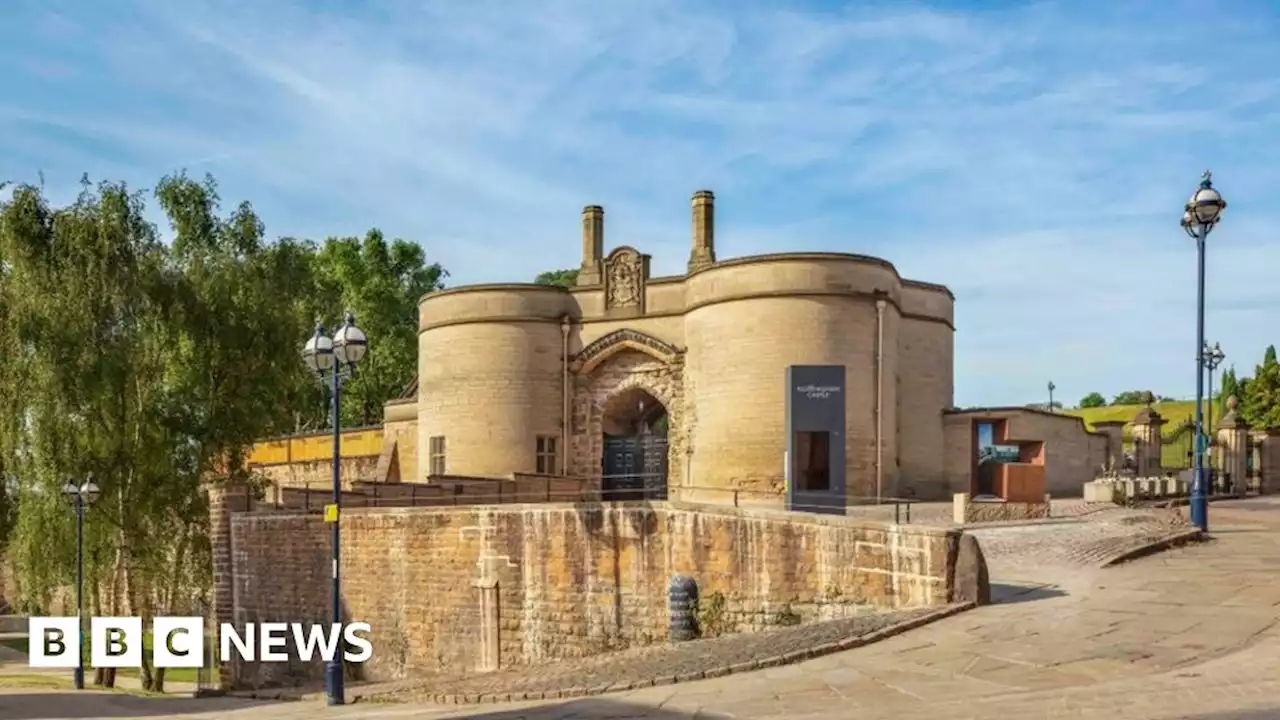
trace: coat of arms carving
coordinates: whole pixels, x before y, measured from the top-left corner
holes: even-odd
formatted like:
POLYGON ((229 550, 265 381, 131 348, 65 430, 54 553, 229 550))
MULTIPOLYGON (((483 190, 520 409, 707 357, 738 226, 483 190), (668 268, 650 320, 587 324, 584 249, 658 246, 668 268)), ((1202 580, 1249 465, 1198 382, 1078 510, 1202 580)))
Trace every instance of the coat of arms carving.
POLYGON ((639 254, 629 249, 618 253, 609 259, 607 273, 607 307, 612 308, 637 307, 642 303, 643 263, 639 254))

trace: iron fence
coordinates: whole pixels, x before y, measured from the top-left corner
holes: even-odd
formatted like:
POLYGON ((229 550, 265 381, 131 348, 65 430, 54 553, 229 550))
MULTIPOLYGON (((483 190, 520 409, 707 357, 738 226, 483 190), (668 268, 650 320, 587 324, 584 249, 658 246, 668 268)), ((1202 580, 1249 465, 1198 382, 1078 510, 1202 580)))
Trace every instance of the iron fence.
MULTIPOLYGON (((780 502, 786 502, 785 495, 775 490, 688 485, 668 486, 663 475, 627 473, 593 479, 541 478, 552 482, 506 481, 474 482, 453 486, 443 483, 361 484, 341 497, 345 507, 391 508, 396 507, 456 507, 481 505, 666 501, 675 490, 681 500, 747 508, 778 508, 780 502)), ((900 524, 912 522, 912 506, 922 501, 911 498, 843 496, 846 514, 875 518, 900 524)), ((320 513, 332 502, 332 491, 318 488, 281 488, 280 501, 268 507, 282 511, 320 513)), ((788 509, 804 512, 831 513, 830 504, 806 504, 802 500, 787 502, 788 509)))
POLYGON ((213 696, 221 694, 218 659, 219 645, 218 626, 211 607, 203 600, 197 600, 195 604, 197 616, 204 618, 204 635, 202 665, 197 669, 195 695, 199 697, 213 696))

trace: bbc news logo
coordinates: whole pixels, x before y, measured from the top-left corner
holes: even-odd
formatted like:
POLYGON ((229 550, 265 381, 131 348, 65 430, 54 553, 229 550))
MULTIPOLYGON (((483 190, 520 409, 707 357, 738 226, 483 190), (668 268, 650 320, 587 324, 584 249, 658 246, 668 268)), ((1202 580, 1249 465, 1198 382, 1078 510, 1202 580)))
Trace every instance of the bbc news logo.
MULTIPOLYGON (((345 662, 362 663, 372 658, 372 646, 368 638, 372 628, 366 622, 345 624, 271 623, 247 624, 242 631, 227 622, 218 628, 219 661, 229 662, 237 658, 247 662, 289 662, 290 639, 298 660, 309 661, 317 657, 326 662, 333 662, 340 653, 345 662)), ((142 666, 145 636, 142 619, 138 617, 92 617, 90 625, 89 643, 92 668, 137 668, 142 666)), ((206 665, 204 618, 198 617, 156 617, 151 628, 152 665, 157 668, 200 668, 206 665)), ((79 617, 66 617, 30 617, 29 622, 29 666, 45 668, 76 668, 82 653, 79 617)))

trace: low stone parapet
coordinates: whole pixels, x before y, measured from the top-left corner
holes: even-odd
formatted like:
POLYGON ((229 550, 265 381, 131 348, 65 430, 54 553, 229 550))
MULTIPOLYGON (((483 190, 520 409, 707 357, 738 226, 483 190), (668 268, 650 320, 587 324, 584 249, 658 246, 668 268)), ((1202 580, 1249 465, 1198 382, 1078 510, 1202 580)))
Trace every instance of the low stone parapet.
POLYGON ((1085 502, 1123 504, 1138 501, 1174 499, 1188 496, 1190 488, 1190 481, 1183 477, 1146 477, 1142 478, 1101 478, 1084 485, 1083 494, 1085 502))

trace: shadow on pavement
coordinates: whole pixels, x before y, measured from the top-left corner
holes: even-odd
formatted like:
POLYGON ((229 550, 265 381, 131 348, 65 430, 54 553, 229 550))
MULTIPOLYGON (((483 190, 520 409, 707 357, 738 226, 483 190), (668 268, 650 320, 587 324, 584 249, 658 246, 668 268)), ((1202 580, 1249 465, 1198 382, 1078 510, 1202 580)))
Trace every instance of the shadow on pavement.
POLYGON ((1236 711, 1228 711, 1213 713, 1192 715, 1186 716, 1183 720, 1275 720, 1280 717, 1280 706, 1274 706, 1267 709, 1236 711))
POLYGON ((463 718, 470 720, 560 720, 579 719, 606 720, 611 718, 633 720, 689 720, 696 717, 700 720, 728 719, 735 716, 725 714, 711 713, 701 710, 689 712, 637 705, 604 698, 585 698, 562 703, 531 708, 485 712, 479 709, 473 714, 453 716, 459 720, 463 718))
POLYGON ((230 698, 148 697, 115 692, 75 691, 58 692, 20 691, 0 693, 0 720, 55 720, 81 718, 128 718, 173 715, 207 715, 212 718, 221 717, 228 712, 278 704, 266 701, 230 698))
POLYGON ((1005 604, 1026 602, 1066 596, 1065 592, 1054 586, 1036 586, 1016 585, 1001 583, 992 583, 990 587, 992 604, 1005 604))

